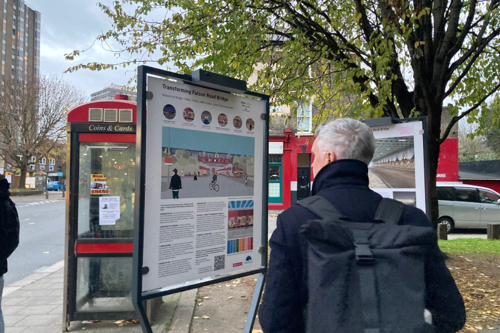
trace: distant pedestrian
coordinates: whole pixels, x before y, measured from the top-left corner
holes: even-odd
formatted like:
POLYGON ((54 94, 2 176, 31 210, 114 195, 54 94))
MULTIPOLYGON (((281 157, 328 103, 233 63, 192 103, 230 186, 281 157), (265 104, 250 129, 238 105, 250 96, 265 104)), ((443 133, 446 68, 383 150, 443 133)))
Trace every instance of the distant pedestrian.
POLYGON ((17 211, 15 205, 9 197, 10 195, 9 189, 10 185, 6 179, 0 179, 0 333, 4 333, 5 329, 1 305, 4 282, 3 276, 7 271, 7 259, 17 247, 19 243, 19 233, 20 225, 17 211))
POLYGON ((195 171, 194 173, 194 181, 198 180, 197 179, 197 175, 195 171))
POLYGON ((179 199, 179 192, 181 188, 182 190, 182 184, 181 179, 179 175, 177 175, 178 170, 176 169, 174 169, 174 174, 171 178, 169 189, 171 190, 173 195, 173 199, 179 199))

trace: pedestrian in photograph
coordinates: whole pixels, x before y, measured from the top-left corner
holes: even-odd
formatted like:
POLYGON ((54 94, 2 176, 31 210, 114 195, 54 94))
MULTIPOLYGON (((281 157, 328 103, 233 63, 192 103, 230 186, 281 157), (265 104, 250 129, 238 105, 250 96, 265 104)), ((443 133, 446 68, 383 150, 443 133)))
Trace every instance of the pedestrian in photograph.
POLYGON ((172 191, 173 199, 179 199, 179 192, 182 188, 181 176, 177 175, 177 169, 173 169, 174 175, 171 177, 169 189, 172 191))
POLYGON ((360 121, 347 118, 341 118, 320 126, 312 147, 314 180, 311 197, 302 200, 280 214, 269 244, 271 248, 264 295, 259 311, 259 320, 264 333, 389 332, 457 332, 464 326, 466 317, 464 303, 437 243, 436 232, 425 213, 419 209, 391 199, 386 199, 369 188, 368 167, 374 155, 376 144, 372 130, 360 121))
POLYGON ((4 280, 3 275, 8 272, 7 259, 17 247, 19 243, 19 233, 20 225, 17 210, 14 204, 10 198, 10 194, 9 189, 10 185, 6 179, 0 179, 0 333, 5 333, 5 328, 2 310, 1 306, 3 289, 4 287, 4 280))

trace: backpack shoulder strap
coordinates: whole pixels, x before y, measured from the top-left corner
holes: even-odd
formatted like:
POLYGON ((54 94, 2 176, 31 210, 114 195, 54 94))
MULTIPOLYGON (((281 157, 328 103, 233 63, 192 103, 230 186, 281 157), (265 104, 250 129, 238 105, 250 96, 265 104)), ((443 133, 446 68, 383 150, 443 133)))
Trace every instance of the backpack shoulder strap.
POLYGON ((405 204, 393 199, 383 198, 375 214, 374 220, 383 222, 388 224, 395 225, 399 224, 402 214, 405 208, 405 204))
POLYGON ((320 196, 312 196, 301 200, 297 202, 297 203, 313 212, 313 213, 326 220, 336 220, 341 219, 342 215, 338 211, 328 200, 320 196))

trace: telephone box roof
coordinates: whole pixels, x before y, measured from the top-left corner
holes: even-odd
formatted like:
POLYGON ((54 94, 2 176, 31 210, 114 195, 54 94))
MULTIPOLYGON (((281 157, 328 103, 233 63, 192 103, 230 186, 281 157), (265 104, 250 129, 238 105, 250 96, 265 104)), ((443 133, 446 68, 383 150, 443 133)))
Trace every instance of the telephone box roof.
MULTIPOLYGON (((134 101, 125 100, 121 99, 114 99, 112 100, 101 100, 84 103, 77 106, 71 109, 68 114, 67 122, 82 122, 86 123, 91 122, 100 122, 90 120, 90 109, 114 109, 118 110, 116 115, 120 115, 120 110, 132 110, 132 122, 128 121, 126 122, 136 124, 136 115, 137 103, 134 101)), ((118 117, 117 122, 120 122, 118 117)))

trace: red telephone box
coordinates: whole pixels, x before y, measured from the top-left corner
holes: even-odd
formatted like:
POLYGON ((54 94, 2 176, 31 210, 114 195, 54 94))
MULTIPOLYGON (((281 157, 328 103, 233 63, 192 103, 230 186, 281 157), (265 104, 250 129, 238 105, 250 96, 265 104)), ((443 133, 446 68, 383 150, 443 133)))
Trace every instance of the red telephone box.
POLYGON ((66 258, 64 305, 64 324, 68 328, 70 321, 130 319, 137 318, 131 301, 134 212, 136 132, 136 102, 121 99, 122 95, 117 95, 114 100, 105 100, 86 103, 73 108, 68 115, 68 158, 66 216, 66 258))

